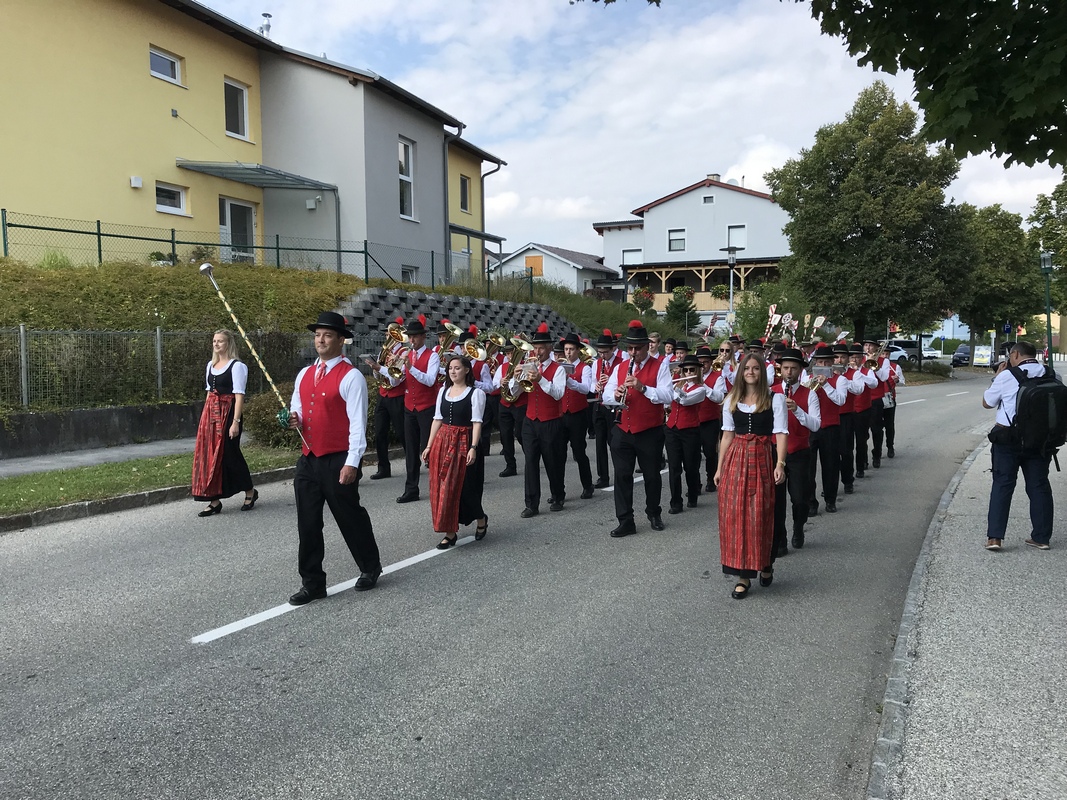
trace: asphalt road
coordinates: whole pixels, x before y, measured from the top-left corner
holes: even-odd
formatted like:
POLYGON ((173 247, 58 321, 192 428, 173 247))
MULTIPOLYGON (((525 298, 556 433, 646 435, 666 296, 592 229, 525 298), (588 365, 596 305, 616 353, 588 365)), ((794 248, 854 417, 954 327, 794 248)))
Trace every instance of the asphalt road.
MULTIPOLYGON (((394 570, 370 593, 345 592, 198 645, 192 639, 278 605, 297 589, 295 515, 290 484, 265 485, 255 511, 239 514, 235 500, 218 516, 198 520, 193 502, 168 504, 0 536, 0 798, 820 798, 862 797, 892 645, 916 555, 943 490, 992 417, 979 406, 986 380, 966 375, 953 382, 901 390, 896 458, 869 472, 834 516, 820 515, 808 526, 808 545, 778 563, 774 585, 735 602, 718 560, 715 497, 702 496, 700 508, 665 518, 667 531, 652 533, 639 513, 639 535, 615 541, 606 534, 616 524, 610 491, 583 502, 572 465, 566 510, 521 521, 522 478, 498 479, 503 460, 494 454, 487 465, 488 538, 394 570)), ((361 484, 386 565, 433 550, 425 473, 422 502, 397 506, 403 478, 361 484)), ((332 522, 327 530, 327 570, 331 585, 353 580, 356 571, 332 522)))

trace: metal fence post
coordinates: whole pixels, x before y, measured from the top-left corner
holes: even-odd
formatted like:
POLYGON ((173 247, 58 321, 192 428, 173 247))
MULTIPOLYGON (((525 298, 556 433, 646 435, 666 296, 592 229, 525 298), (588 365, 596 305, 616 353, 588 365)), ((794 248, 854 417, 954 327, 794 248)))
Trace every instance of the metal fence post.
POLYGON ((0 209, 0 228, 2 228, 3 256, 7 258, 9 254, 8 249, 7 213, 6 207, 5 209, 0 209))
POLYGON ((98 256, 98 265, 102 265, 102 245, 101 222, 98 218, 96 221, 96 232, 98 256))
POLYGON ((156 333, 155 342, 156 356, 157 378, 157 393, 158 399, 163 400, 163 382, 162 339, 162 331, 161 326, 156 326, 156 333))
POLYGON ((20 359, 20 378, 21 384, 22 404, 24 408, 29 408, 29 376, 28 353, 28 338, 25 324, 20 324, 19 329, 20 359))
POLYGON ((176 265, 178 261, 176 251, 176 232, 173 228, 170 230, 171 234, 171 242, 170 240, 171 247, 170 258, 172 265, 176 265))
POLYGON ((430 253, 430 285, 431 291, 435 291, 435 252, 431 250, 430 253))
POLYGON ((365 269, 365 282, 369 284, 369 253, 368 240, 364 239, 363 242, 363 253, 365 269))
POLYGON ((276 251, 276 267, 279 268, 281 267, 281 257, 280 238, 280 234, 276 233, 276 243, 275 247, 276 251))

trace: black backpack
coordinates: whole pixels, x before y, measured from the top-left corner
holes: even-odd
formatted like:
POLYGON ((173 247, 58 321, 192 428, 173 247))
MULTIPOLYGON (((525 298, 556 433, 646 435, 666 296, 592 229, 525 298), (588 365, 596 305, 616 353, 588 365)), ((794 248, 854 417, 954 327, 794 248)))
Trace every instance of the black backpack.
POLYGON ((1021 385, 1016 398, 1016 413, 1010 424, 1015 431, 1017 440, 1025 453, 1040 455, 1047 458, 1055 455, 1058 448, 1063 446, 1067 440, 1067 388, 1047 367, 1041 376, 1030 377, 1020 367, 1009 367, 1011 372, 1021 385))

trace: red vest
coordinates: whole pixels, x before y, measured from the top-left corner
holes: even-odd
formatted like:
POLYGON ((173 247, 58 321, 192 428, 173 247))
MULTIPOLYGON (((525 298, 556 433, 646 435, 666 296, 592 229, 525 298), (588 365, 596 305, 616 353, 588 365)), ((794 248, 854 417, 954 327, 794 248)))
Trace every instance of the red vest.
MULTIPOLYGON (((868 410, 871 406, 872 399, 871 394, 872 390, 870 386, 864 385, 862 393, 855 395, 854 402, 854 410, 858 413, 868 410)), ((859 374, 860 370, 852 370, 854 375, 859 374)))
MULTIPOLYGON (((626 401, 628 408, 622 412, 620 426, 622 430, 628 433, 638 433, 662 425, 664 421, 664 406, 651 401, 640 392, 631 390, 627 394, 626 401)), ((650 356, 642 368, 635 369, 634 374, 643 385, 656 386, 662 356, 650 356)), ((622 385, 626 379, 629 369, 629 361, 623 360, 616 368, 616 378, 618 385, 622 385)))
MULTIPOLYGON (((887 390, 886 383, 879 379, 876 387, 871 388, 871 399, 881 399, 885 394, 887 390)), ((882 368, 886 361, 884 357, 878 360, 876 371, 882 368)))
MULTIPOLYGON (((586 393, 572 389, 568 387, 565 390, 561 403, 561 413, 575 413, 587 409, 589 405, 586 393)), ((588 368, 586 364, 580 361, 574 368, 573 379, 579 382, 583 373, 588 368)))
POLYGON ((835 385, 839 380, 839 376, 831 375, 826 385, 819 387, 816 393, 820 396, 821 429, 829 427, 840 425, 840 414, 843 410, 843 406, 838 406, 834 401, 830 399, 827 393, 827 386, 835 385))
MULTIPOLYGON (((840 409, 840 414, 855 413, 855 396, 846 386, 846 401, 840 409)), ((855 371, 849 366, 841 376, 847 381, 851 381, 852 376, 855 371)))
MULTIPOLYGON (((795 414, 789 412, 788 421, 787 453, 793 453, 810 447, 809 441, 810 430, 799 422, 795 414)), ((803 411, 807 412, 810 392, 807 388, 795 383, 790 397, 803 411)), ((772 387, 772 392, 778 394, 785 394, 785 383, 772 387)))
MULTIPOLYGON (((674 400, 671 405, 666 425, 671 428, 681 430, 699 427, 700 421, 700 413, 703 405, 716 405, 702 401, 696 404, 686 406, 674 400)), ((688 384, 683 384, 687 393, 697 388, 688 384)))
MULTIPOLYGON (((434 407, 439 389, 437 383, 427 386, 411 376, 409 367, 406 371, 405 382, 406 386, 405 401, 405 408, 414 411, 421 411, 434 407)), ((424 374, 427 370, 432 352, 429 348, 425 348, 420 356, 411 356, 409 364, 424 374)))
MULTIPOLYGON (((533 391, 528 393, 527 418, 538 421, 546 421, 557 419, 561 416, 561 401, 555 400, 540 387, 539 382, 535 380, 533 391)), ((545 380, 551 381, 557 372, 561 368, 557 362, 549 360, 548 365, 541 370, 545 380)))
POLYGON ((303 455, 313 454, 319 457, 339 452, 347 452, 349 448, 349 421, 345 400, 340 397, 339 385, 346 374, 354 368, 347 360, 343 360, 327 372, 318 385, 314 386, 314 377, 319 361, 306 370, 300 383, 301 429, 308 446, 302 447, 303 455))
MULTIPOLYGON (((720 403, 713 402, 709 399, 705 399, 702 403, 698 404, 699 410, 699 418, 700 422, 713 421, 721 418, 722 414, 722 407, 720 403)), ((703 381, 709 391, 713 389, 721 373, 716 371, 710 371, 703 381)))
MULTIPOLYGON (((494 377, 495 371, 498 364, 498 356, 493 355, 488 362, 480 362, 485 364, 489 367, 490 381, 491 383, 494 377)), ((499 396, 502 391, 498 388, 493 387, 492 391, 486 393, 490 396, 499 396)))

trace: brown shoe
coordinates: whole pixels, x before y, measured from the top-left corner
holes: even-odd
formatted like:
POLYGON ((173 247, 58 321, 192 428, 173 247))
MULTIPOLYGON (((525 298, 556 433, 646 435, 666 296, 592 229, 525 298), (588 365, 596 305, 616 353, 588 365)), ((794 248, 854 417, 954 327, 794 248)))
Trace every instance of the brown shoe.
POLYGON ((1002 539, 989 538, 984 548, 991 551, 1002 551, 1002 539))
POLYGON ((1028 539, 1024 541, 1026 545, 1040 550, 1050 550, 1050 545, 1047 543, 1038 542, 1032 539, 1028 539))

